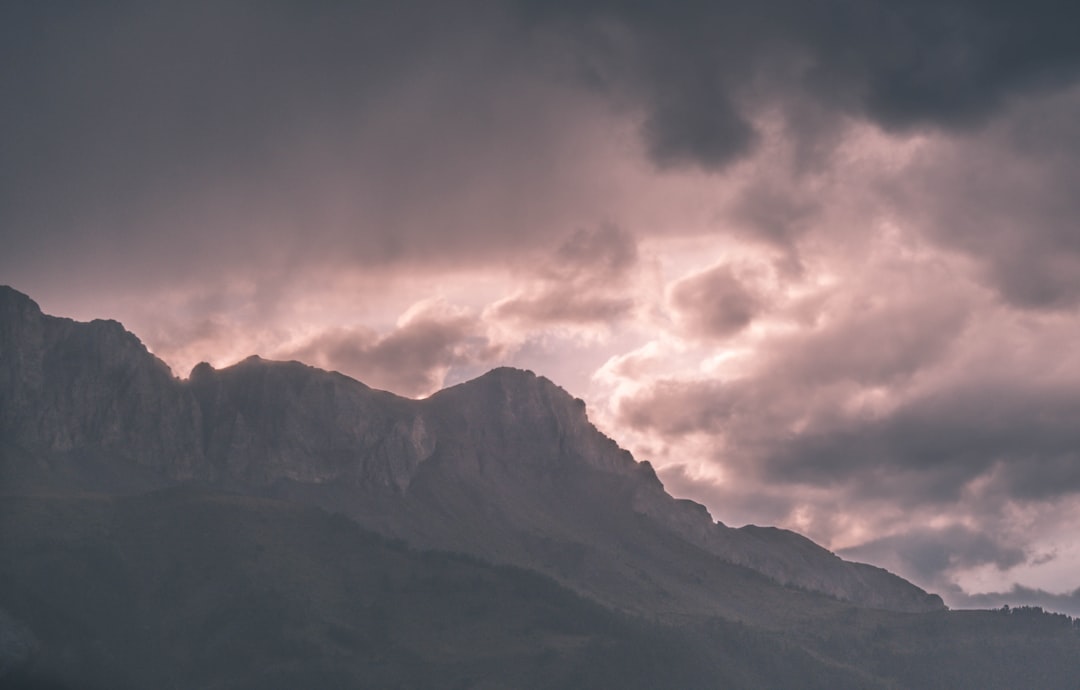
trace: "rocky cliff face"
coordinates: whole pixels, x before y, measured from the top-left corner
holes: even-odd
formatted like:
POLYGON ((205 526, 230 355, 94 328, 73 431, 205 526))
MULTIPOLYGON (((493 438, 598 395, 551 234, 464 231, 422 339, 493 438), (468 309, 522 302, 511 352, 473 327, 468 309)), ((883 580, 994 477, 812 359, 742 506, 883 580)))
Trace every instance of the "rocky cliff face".
POLYGON ((504 367, 418 402, 372 389, 350 378, 292 362, 270 362, 254 357, 220 371, 202 363, 182 382, 116 322, 79 323, 43 315, 30 299, 9 288, 0 288, 0 448, 4 477, 67 475, 85 479, 87 466, 99 486, 141 471, 144 482, 207 481, 245 492, 287 495, 343 510, 370 527, 421 546, 469 552, 488 559, 541 570, 587 594, 616 605, 688 612, 703 610, 744 618, 755 605, 751 597, 741 604, 729 589, 734 581, 761 597, 772 596, 731 568, 743 565, 776 581, 867 606, 912 611, 942 608, 941 600, 880 569, 849 563, 792 532, 757 528, 732 529, 714 522, 702 506, 668 496, 648 463, 639 463, 589 423, 584 404, 541 376, 504 367))
POLYGON ((201 412, 190 392, 173 377, 167 365, 148 353, 140 341, 115 321, 78 322, 43 315, 35 302, 8 287, 0 287, 0 438, 6 444, 55 461, 88 462, 106 458, 112 462, 132 464, 170 478, 189 478, 200 456, 199 431, 201 427, 201 412))
MULTIPOLYGON (((514 369, 497 369, 475 380, 437 393, 429 402, 439 422, 440 451, 471 472, 493 474, 533 469, 535 474, 559 477, 573 476, 576 483, 590 485, 589 493, 597 498, 610 493, 612 486, 620 486, 616 505, 605 506, 611 514, 625 507, 654 521, 691 544, 732 563, 748 567, 779 582, 874 607, 916 611, 940 608, 942 600, 881 569, 843 560, 804 537, 786 530, 748 526, 737 530, 715 522, 704 507, 691 501, 673 499, 665 490, 648 463, 639 463, 588 421, 584 403, 542 377, 514 369)), ((528 485, 546 501, 545 488, 567 493, 566 484, 532 480, 528 485)), ((571 506, 559 509, 568 522, 580 525, 583 516, 571 506)), ((512 489, 495 489, 494 495, 512 495, 512 489)), ((519 503, 528 506, 534 497, 517 497, 519 503)))
POLYGON ((188 384, 204 415, 202 446, 207 478, 260 485, 282 480, 312 484, 335 483, 353 486, 402 491, 407 488, 418 465, 432 455, 434 441, 415 403, 382 391, 376 391, 342 375, 318 370, 296 362, 270 363, 255 356, 220 372, 203 363, 193 370, 188 384))
POLYGON ((423 403, 424 410, 435 419, 448 443, 443 453, 454 456, 463 469, 482 472, 488 469, 514 470, 528 468, 554 470, 561 466, 573 465, 624 475, 634 471, 636 464, 629 452, 619 448, 615 442, 597 431, 588 420, 584 401, 574 398, 547 379, 526 371, 509 368, 499 368, 471 381, 440 391, 423 403))

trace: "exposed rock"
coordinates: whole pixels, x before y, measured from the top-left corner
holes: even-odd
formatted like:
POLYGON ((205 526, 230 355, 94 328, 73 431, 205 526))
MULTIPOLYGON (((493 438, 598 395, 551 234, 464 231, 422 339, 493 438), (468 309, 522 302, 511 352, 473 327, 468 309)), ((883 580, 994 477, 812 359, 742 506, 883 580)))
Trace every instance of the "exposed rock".
POLYGON ((35 302, 8 287, 0 287, 0 437, 6 443, 61 463, 90 463, 105 459, 114 466, 137 465, 172 479, 189 479, 200 460, 200 410, 190 392, 173 377, 168 367, 149 353, 138 339, 113 320, 84 323, 43 315, 35 302))
POLYGON ((733 529, 715 522, 702 505, 669 496, 648 463, 639 463, 589 422, 584 403, 533 372, 502 368, 419 401, 372 389, 348 377, 295 362, 269 362, 255 356, 220 371, 203 362, 182 382, 116 321, 81 323, 43 315, 32 300, 9 288, 0 288, 0 437, 6 477, 62 475, 123 491, 133 473, 149 472, 143 483, 198 479, 249 492, 286 494, 346 512, 371 528, 425 547, 454 550, 540 570, 587 594, 623 607, 684 612, 706 610, 736 617, 750 616, 753 602, 741 602, 724 588, 743 577, 718 563, 747 567, 778 582, 868 606, 908 611, 940 609, 942 600, 881 569, 846 562, 801 536, 787 531, 752 527, 733 529))
POLYGON ((414 402, 372 389, 342 375, 318 370, 296 362, 277 363, 254 357, 217 372, 204 363, 196 367, 188 383, 204 414, 202 449, 208 464, 205 473, 210 479, 266 484, 281 480, 317 484, 334 482, 366 487, 406 490, 417 466, 431 455, 435 444, 414 402))

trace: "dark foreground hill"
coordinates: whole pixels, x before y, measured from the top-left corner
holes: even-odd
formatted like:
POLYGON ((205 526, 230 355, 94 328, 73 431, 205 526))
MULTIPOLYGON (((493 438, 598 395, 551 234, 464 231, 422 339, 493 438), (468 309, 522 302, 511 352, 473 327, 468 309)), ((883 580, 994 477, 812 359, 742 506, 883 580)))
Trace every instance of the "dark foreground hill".
POLYGON ((948 612, 935 597, 880 569, 848 563, 794 533, 767 529, 733 529, 714 523, 701 506, 669 497, 652 471, 589 425, 583 403, 532 373, 501 369, 421 401, 404 399, 301 364, 250 359, 220 372, 202 364, 182 382, 116 322, 79 323, 43 315, 27 296, 0 289, 0 687, 207 688, 287 687, 514 688, 587 687, 1074 688, 1080 673, 1080 636, 1070 619, 1036 612, 948 612))
POLYGON ((32 621, 37 646, 20 667, 24 677, 50 678, 74 687, 129 688, 203 687, 272 688, 403 687, 632 688, 782 685, 791 677, 828 679, 830 687, 856 686, 857 674, 822 663, 796 647, 775 646, 766 638, 729 625, 716 628, 712 637, 733 642, 709 645, 684 630, 645 623, 608 610, 525 570, 487 565, 464 556, 414 551, 366 532, 348 519, 282 502, 185 490, 167 490, 140 497, 109 498, 98 495, 20 498, 4 505, 1 526, 7 557, 0 569, 3 603, 17 620, 32 621))
POLYGON ((8 498, 0 509, 0 604, 9 616, 8 644, 20 626, 23 653, 8 655, 8 672, 0 687, 124 688, 663 688, 958 688, 1075 687, 1077 639, 1064 617, 1005 615, 994 612, 901 614, 848 607, 825 616, 815 624, 773 633, 713 617, 667 625, 611 611, 527 570, 489 565, 462 555, 416 551, 368 532, 344 517, 287 502, 233 495, 191 486, 126 497, 60 494, 8 498))

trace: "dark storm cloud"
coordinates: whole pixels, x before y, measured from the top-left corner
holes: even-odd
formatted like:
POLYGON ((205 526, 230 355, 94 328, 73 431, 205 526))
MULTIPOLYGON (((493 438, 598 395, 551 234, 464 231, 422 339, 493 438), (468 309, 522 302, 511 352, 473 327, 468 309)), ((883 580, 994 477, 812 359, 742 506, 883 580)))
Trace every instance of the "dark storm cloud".
POLYGON ((621 422, 633 428, 673 436, 702 432, 731 440, 731 449, 723 458, 726 465, 757 476, 761 481, 821 487, 845 486, 863 496, 878 496, 903 505, 945 504, 957 500, 964 489, 979 476, 990 480, 986 489, 1004 500, 1039 501, 1080 492, 1080 431, 1074 421, 1080 417, 1080 391, 1066 381, 1058 386, 1012 380, 996 382, 972 381, 911 398, 882 417, 868 419, 860 414, 844 413, 836 400, 817 400, 803 389, 791 388, 789 395, 799 399, 793 406, 811 422, 795 433, 789 430, 794 414, 783 397, 760 393, 768 381, 711 382, 658 382, 647 393, 622 400, 619 411, 621 422))
POLYGON ((0 226, 7 250, 0 267, 29 277, 53 270, 90 285, 212 280, 226 270, 273 280, 299 268, 328 264, 370 266, 416 261, 455 263, 483 261, 544 242, 537 229, 566 219, 552 189, 575 144, 564 143, 579 110, 561 100, 560 87, 536 76, 541 65, 522 26, 495 3, 405 2, 5 4, 0 22, 0 91, 5 105, 0 143, 0 226))
MULTIPOLYGON (((246 170, 273 157, 275 141, 313 123, 347 134, 394 85, 428 68, 455 69, 439 62, 472 42, 506 48, 535 30, 555 32, 563 38, 554 45, 578 52, 580 69, 598 88, 644 103, 644 133, 658 162, 693 160, 709 167, 748 153, 755 136, 735 101, 755 102, 799 90, 843 110, 865 114, 886 126, 938 125, 962 126, 981 121, 1016 90, 1060 85, 1075 77, 1080 55, 1071 28, 1080 12, 1069 3, 1047 0, 1031 3, 961 0, 909 3, 832 1, 810 5, 786 0, 755 2, 584 2, 571 4, 498 2, 446 5, 422 2, 309 3, 177 3, 85 5, 8 4, 5 10, 3 88, 6 103, 8 173, 18 169, 22 180, 69 182, 66 192, 125 191, 223 167, 246 170), (63 163, 109 171, 88 190, 72 183, 85 177, 59 175, 63 163)), ((471 83, 506 87, 472 64, 475 71, 448 85, 470 99, 482 99, 471 83)), ((510 52, 499 53, 513 69, 529 70, 510 52)), ((482 102, 471 113, 483 116, 482 102)))
POLYGON ((1023 499, 1041 499, 1080 491, 1080 432, 1074 422, 1080 414, 1080 391, 1067 384, 1057 386, 1033 385, 1015 381, 973 382, 913 399, 884 419, 867 424, 854 420, 850 427, 801 436, 788 442, 774 457, 772 475, 794 477, 813 483, 829 481, 836 476, 854 476, 861 472, 922 473, 930 474, 935 491, 916 494, 923 500, 950 500, 973 478, 1000 467, 993 480, 1005 495, 1023 499))
POLYGON ((650 112, 643 128, 651 159, 661 167, 673 167, 688 164, 699 164, 706 168, 720 168, 729 162, 751 152, 757 138, 752 126, 740 115, 721 89, 706 74, 695 77, 678 76, 674 79, 659 78, 657 91, 650 96, 650 112))
POLYGON ((759 299, 735 274, 730 266, 722 265, 681 280, 672 287, 670 297, 672 305, 686 320, 688 330, 695 336, 722 339, 735 334, 748 326, 762 307, 759 299))
POLYGON ((521 293, 496 304, 492 311, 495 317, 534 324, 572 324, 611 323, 626 316, 634 306, 634 300, 626 295, 628 280, 638 261, 637 245, 634 237, 614 226, 606 225, 593 230, 580 230, 571 235, 537 270, 538 279, 521 293))
POLYGON ((841 550, 838 554, 847 559, 879 563, 894 561, 903 564, 903 571, 921 582, 940 584, 949 571, 959 568, 967 568, 990 564, 1002 571, 1024 562, 1027 558, 1024 550, 1016 546, 1001 543, 990 534, 957 525, 941 529, 919 529, 874 540, 857 547, 841 550))
POLYGON ((491 361, 498 357, 500 349, 488 340, 478 319, 467 314, 447 312, 430 308, 420 310, 391 332, 380 335, 364 329, 336 329, 316 335, 301 346, 283 353, 284 357, 296 358, 345 373, 369 385, 409 396, 419 396, 429 394, 441 386, 447 370, 451 367, 491 361))
POLYGON ((6 20, 4 42, 13 50, 2 71, 6 108, 5 169, 16 184, 6 201, 23 205, 52 199, 70 211, 96 209, 121 214, 144 195, 186 192, 185 187, 235 173, 254 174, 275 156, 275 146, 308 118, 362 116, 364 101, 377 97, 388 87, 387 78, 407 70, 413 51, 395 45, 394 34, 406 35, 420 45, 432 31, 420 18, 368 10, 343 15, 312 7, 265 4, 258 11, 249 3, 189 3, 65 5, 9 4, 8 9, 28 16, 6 20), (383 34, 371 19, 393 22, 383 34))
POLYGON ((719 168, 750 151, 756 138, 745 111, 772 99, 808 98, 841 112, 867 117, 890 130, 923 126, 962 129, 980 125, 1013 94, 1059 86, 1075 79, 1080 62, 1080 50, 1069 28, 1080 16, 1074 5, 1056 0, 1028 3, 963 0, 905 3, 839 0, 813 3, 779 0, 752 2, 625 2, 589 0, 567 4, 535 3, 537 14, 558 19, 587 36, 582 72, 600 88, 629 93, 646 107, 644 133, 657 163, 692 162, 707 168, 719 168))
POLYGON ((985 280, 1008 302, 1023 309, 1070 309, 1080 303, 1080 233, 1076 222, 1080 214, 1080 198, 1075 192, 1080 180, 1080 93, 1076 88, 1054 97, 1016 105, 978 137, 957 140, 937 146, 934 153, 916 162, 893 186, 897 213, 917 220, 923 232, 939 244, 973 256, 982 267, 985 280))
MULTIPOLYGON (((574 102, 586 92, 639 119, 647 150, 661 167, 691 164, 715 170, 756 151, 753 116, 778 105, 793 118, 816 111, 817 117, 790 123, 796 138, 817 140, 830 113, 864 117, 889 128, 928 126, 963 129, 985 121, 1015 94, 1058 87, 1075 78, 1080 49, 1071 32, 1078 10, 1062 2, 849 2, 626 2, 536 3, 524 1, 445 3, 413 2, 5 4, 0 19, 0 89, 5 105, 0 154, 0 222, 7 250, 1 268, 16 272, 62 271, 89 284, 127 279, 129 285, 258 266, 261 275, 286 273, 299 264, 333 261, 365 265, 424 260, 451 262, 495 261, 524 247, 541 246, 569 189, 540 187, 563 176, 576 143, 552 144, 578 123, 574 102), (571 96, 569 72, 578 76, 571 96)), ((1049 279, 1036 279, 1004 260, 993 264, 1013 293, 1030 302, 1053 300, 1056 289, 1073 289, 1074 264, 1045 265, 1049 279)), ((791 237, 798 220, 789 213, 757 222, 763 233, 791 237)))

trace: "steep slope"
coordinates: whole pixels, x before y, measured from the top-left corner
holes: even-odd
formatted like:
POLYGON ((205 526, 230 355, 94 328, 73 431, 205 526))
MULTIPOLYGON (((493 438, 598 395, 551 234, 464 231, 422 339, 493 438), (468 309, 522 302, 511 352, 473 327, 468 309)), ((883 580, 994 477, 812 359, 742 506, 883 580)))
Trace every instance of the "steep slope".
POLYGON ((408 400, 296 362, 270 362, 254 357, 221 371, 204 364, 195 368, 187 381, 180 381, 116 322, 77 323, 43 315, 29 298, 5 287, 0 292, 0 426, 3 478, 8 486, 55 483, 117 492, 194 479, 239 491, 301 500, 347 513, 369 528, 423 547, 457 551, 537 570, 609 605, 652 614, 677 615, 706 612, 776 626, 787 624, 794 612, 814 616, 829 603, 780 585, 790 585, 861 605, 905 611, 942 609, 941 600, 880 569, 846 562, 798 535, 778 530, 732 529, 714 522, 702 506, 668 496, 648 463, 639 463, 589 423, 583 402, 533 373, 503 368, 420 401, 408 400))
POLYGON ((86 323, 43 315, 35 302, 8 287, 0 286, 0 443, 6 459, 21 452, 31 456, 26 463, 4 463, 2 478, 8 483, 44 472, 47 479, 117 485, 133 482, 137 484, 190 477, 201 452, 199 440, 201 420, 199 407, 187 388, 174 378, 166 364, 149 354, 140 341, 116 322, 98 320, 86 323))
MULTIPOLYGON (((640 522, 662 529, 664 542, 673 533, 687 543, 731 563, 746 566, 774 580, 864 605, 910 611, 938 609, 941 600, 878 568, 846 562, 799 535, 784 530, 751 528, 733 529, 714 522, 703 506, 668 495, 648 463, 639 463, 589 423, 584 404, 544 378, 512 369, 497 369, 477 379, 435 394, 428 403, 439 422, 439 450, 433 464, 466 467, 465 481, 482 481, 493 497, 515 496, 513 505, 506 505, 505 513, 529 505, 537 512, 551 513, 570 536, 592 518, 588 512, 600 509, 607 515, 624 515, 624 522, 610 525, 604 541, 624 527, 623 539, 637 548, 642 540, 640 522), (559 497, 577 493, 578 501, 567 502, 554 512, 544 506, 559 505, 559 497), (515 495, 515 487, 526 487, 525 495, 515 495)), ((677 563, 666 554, 659 562, 677 563)), ((632 560, 634 550, 620 557, 632 560)))
MULTIPOLYGON (((345 518, 284 502, 215 493, 189 487, 118 498, 91 494, 19 498, 0 506, 0 609, 6 619, 28 621, 33 649, 0 674, 0 689, 32 681, 70 688, 352 688, 356 687, 461 688, 654 688, 672 684, 686 688, 789 685, 793 677, 816 676, 836 687, 862 687, 859 674, 753 633, 740 643, 741 659, 726 644, 705 650, 685 632, 628 619, 583 599, 535 574, 447 554, 419 553, 365 532, 345 518)), ((718 638, 733 631, 723 626, 714 633, 718 638)))
POLYGON ((348 377, 315 369, 296 362, 275 363, 253 357, 220 372, 203 363, 193 369, 188 385, 197 400, 204 419, 200 475, 208 479, 257 486, 286 480, 316 485, 327 483, 399 492, 407 487, 418 465, 432 455, 433 443, 415 402, 381 391, 376 391, 348 377))
POLYGON ((1072 689, 1080 672, 1080 637, 1065 617, 1025 612, 934 612, 915 615, 843 606, 789 630, 770 632, 719 619, 692 618, 675 627, 614 613, 531 572, 444 553, 418 552, 365 531, 349 519, 295 503, 224 493, 214 487, 187 485, 130 496, 67 492, 11 497, 0 502, 0 689, 273 688, 627 688, 815 688, 820 690, 889 688, 1072 689))

